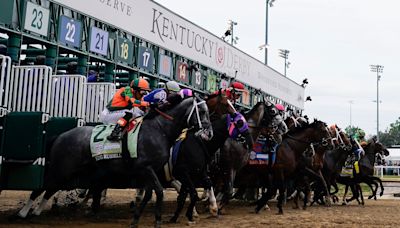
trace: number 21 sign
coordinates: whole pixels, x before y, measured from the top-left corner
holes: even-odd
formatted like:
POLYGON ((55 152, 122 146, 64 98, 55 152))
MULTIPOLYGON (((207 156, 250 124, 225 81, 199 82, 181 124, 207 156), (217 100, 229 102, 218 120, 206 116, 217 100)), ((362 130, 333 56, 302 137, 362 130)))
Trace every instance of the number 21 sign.
POLYGON ((63 15, 60 17, 59 28, 59 42, 65 45, 68 45, 79 48, 81 44, 81 38, 82 24, 80 21, 76 20, 73 19, 63 15))
POLYGON ((90 51, 96 53, 106 56, 107 54, 108 48, 109 34, 108 32, 103 30, 96 27, 91 27, 90 40, 90 51))

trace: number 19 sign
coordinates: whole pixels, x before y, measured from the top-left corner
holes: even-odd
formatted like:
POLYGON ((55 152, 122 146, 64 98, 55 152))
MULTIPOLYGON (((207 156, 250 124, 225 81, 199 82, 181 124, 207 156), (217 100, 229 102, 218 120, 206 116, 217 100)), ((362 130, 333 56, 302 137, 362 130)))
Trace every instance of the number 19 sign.
POLYGON ((60 17, 59 28, 59 39, 60 43, 67 45, 68 45, 79 48, 81 44, 81 32, 82 24, 80 21, 76 20, 73 19, 63 15, 60 17))
POLYGON ((107 55, 108 46, 109 34, 108 32, 103 30, 96 27, 91 27, 90 40, 90 51, 93 52, 103 55, 107 55))

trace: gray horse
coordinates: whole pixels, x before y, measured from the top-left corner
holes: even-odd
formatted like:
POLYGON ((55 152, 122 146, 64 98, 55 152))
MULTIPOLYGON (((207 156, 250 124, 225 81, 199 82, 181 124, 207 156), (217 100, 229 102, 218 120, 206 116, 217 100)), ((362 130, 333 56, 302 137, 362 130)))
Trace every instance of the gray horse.
MULTIPOLYGON (((213 133, 209 117, 207 105, 200 98, 192 97, 184 100, 173 108, 165 112, 172 120, 161 115, 143 121, 138 137, 137 158, 133 159, 127 158, 96 161, 92 157, 90 149, 90 139, 93 128, 89 127, 76 128, 64 133, 57 138, 52 146, 48 160, 50 163, 47 169, 44 189, 32 192, 29 201, 18 213, 20 217, 26 217, 33 202, 42 192, 46 192, 39 206, 33 214, 40 214, 48 199, 59 190, 69 190, 77 188, 90 188, 93 194, 92 208, 95 213, 99 209, 101 191, 106 188, 126 188, 139 186, 144 187, 148 192, 154 190, 156 194, 155 226, 159 227, 161 223, 161 210, 163 198, 163 188, 156 174, 169 159, 169 149, 184 128, 194 128, 203 139, 210 139, 213 133)), ((141 213, 150 199, 146 197, 134 214, 132 227, 137 227, 141 213)))

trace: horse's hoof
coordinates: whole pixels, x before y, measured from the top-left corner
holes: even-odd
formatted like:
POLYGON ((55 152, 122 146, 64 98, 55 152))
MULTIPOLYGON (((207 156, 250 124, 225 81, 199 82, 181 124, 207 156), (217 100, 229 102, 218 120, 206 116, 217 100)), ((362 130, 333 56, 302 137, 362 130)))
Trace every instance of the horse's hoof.
POLYGON ((18 220, 22 220, 28 218, 26 217, 22 217, 18 214, 20 213, 18 213, 10 215, 7 219, 9 220, 7 221, 13 222, 18 220))
POLYGON ((283 215, 283 211, 280 211, 276 214, 279 215, 283 215))
POLYGON ((163 221, 156 221, 154 225, 154 228, 161 228, 162 222, 163 221))
POLYGON ((138 228, 138 224, 136 223, 131 223, 130 228, 138 228))
POLYGON ((169 223, 177 223, 177 217, 173 216, 169 221, 169 223))
POLYGON ((212 216, 217 217, 218 215, 218 208, 210 208, 210 213, 212 216))
POLYGON ((187 224, 189 226, 197 224, 196 223, 196 221, 188 221, 187 224))

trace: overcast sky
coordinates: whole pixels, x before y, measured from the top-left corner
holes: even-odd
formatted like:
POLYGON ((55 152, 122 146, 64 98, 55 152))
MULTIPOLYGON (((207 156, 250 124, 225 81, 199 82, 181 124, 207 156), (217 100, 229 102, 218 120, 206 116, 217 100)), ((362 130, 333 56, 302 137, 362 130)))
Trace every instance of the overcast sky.
MULTIPOLYGON (((369 64, 379 64, 384 66, 384 71, 380 83, 380 131, 384 130, 400 116, 400 12, 400 1, 396 0, 276 0, 273 7, 269 9, 269 66, 283 73, 284 65, 284 60, 278 56, 278 49, 286 49, 290 51, 289 56, 290 67, 287 72, 288 77, 299 83, 306 77, 310 83, 306 89, 305 94, 312 97, 313 101, 305 104, 305 113, 311 117, 316 117, 330 124, 336 123, 343 128, 350 124, 350 99, 354 102, 352 106, 352 124, 360 127, 370 134, 376 133, 376 97, 376 73, 370 72, 369 64)), ((265 43, 265 6, 266 0, 236 1, 228 0, 187 0, 183 1, 171 0, 155 0, 161 4, 218 36, 222 36, 228 26, 228 20, 231 19, 239 23, 234 28, 234 35, 239 37, 237 47, 264 62, 264 51, 260 51, 258 47, 265 43)))

